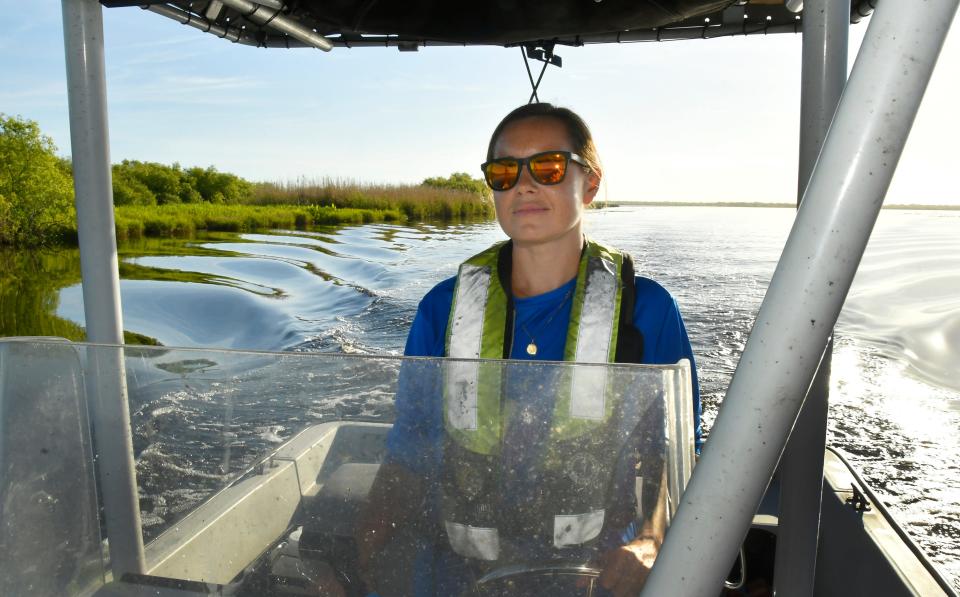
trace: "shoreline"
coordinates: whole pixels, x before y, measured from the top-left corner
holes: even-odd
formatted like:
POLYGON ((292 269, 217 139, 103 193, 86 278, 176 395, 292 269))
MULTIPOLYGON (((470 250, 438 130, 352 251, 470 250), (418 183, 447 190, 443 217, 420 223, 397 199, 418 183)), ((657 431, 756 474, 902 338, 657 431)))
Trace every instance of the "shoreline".
MULTIPOLYGON (((796 205, 788 203, 768 202, 722 202, 694 201, 601 201, 597 207, 601 209, 617 207, 729 207, 752 208, 791 208, 796 209, 796 205)), ((910 204, 884 204, 881 209, 900 210, 951 211, 960 211, 960 205, 910 204)))
MULTIPOLYGON (((278 204, 218 204, 206 202, 157 205, 114 205, 114 228, 117 242, 145 238, 190 238, 198 232, 254 232, 275 229, 309 230, 330 226, 342 226, 378 223, 458 223, 493 220, 493 203, 483 200, 395 200, 375 198, 369 200, 359 199, 328 203, 278 204)), ((39 234, 26 235, 20 242, 7 242, 0 236, 0 248, 13 250, 46 247, 78 247, 78 230, 75 215, 71 213, 54 225, 50 225, 39 234)))

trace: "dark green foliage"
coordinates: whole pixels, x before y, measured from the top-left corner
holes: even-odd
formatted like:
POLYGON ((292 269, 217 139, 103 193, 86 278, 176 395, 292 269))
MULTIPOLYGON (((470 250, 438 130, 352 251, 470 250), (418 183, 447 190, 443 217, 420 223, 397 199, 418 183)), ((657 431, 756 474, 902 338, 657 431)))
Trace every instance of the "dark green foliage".
MULTIPOLYGON (((156 163, 125 160, 121 163, 113 166, 114 175, 136 180, 149 190, 155 199, 154 204, 161 205, 181 202, 181 174, 179 166, 169 167, 156 163)), ((144 198, 131 203, 140 205, 151 204, 144 198)))
POLYGON ((51 138, 42 134, 36 122, 0 113, 0 244, 39 245, 68 239, 76 226, 73 202, 73 186, 68 162, 56 156, 56 148, 51 138))
POLYGON ((128 168, 123 165, 115 165, 112 169, 112 180, 114 205, 157 205, 157 198, 147 185, 128 168))
POLYGON ((451 174, 448 178, 438 177, 433 177, 425 179, 422 184, 429 187, 462 191, 475 194, 485 198, 491 198, 491 191, 484 181, 478 178, 473 178, 467 173, 460 172, 451 174))
POLYGON ((190 183, 191 187, 197 190, 203 201, 214 203, 224 203, 228 204, 247 203, 251 199, 253 186, 245 180, 232 174, 218 172, 215 167, 211 166, 205 169, 197 167, 191 168, 185 171, 186 178, 190 183))
POLYGON ((233 174, 219 172, 212 166, 205 169, 198 167, 183 169, 176 163, 170 166, 151 162, 125 160, 113 166, 114 205, 163 205, 179 203, 198 203, 233 204, 249 202, 253 188, 250 183, 233 174))

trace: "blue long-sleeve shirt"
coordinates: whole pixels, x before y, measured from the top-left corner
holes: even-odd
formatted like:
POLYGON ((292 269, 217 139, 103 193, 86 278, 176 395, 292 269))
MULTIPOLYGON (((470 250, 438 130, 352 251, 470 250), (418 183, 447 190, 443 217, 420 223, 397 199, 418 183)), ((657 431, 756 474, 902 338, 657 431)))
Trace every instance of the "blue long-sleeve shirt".
MULTIPOLYGON (((635 279, 636 296, 633 324, 643 335, 643 364, 673 364, 684 358, 690 360, 693 388, 693 413, 698 448, 701 434, 699 386, 691 347, 677 303, 667 290, 652 280, 637 275, 635 279)), ((514 299, 516 322, 510 359, 527 360, 563 361, 563 357, 572 302, 569 298, 576 281, 575 277, 561 287, 537 296, 514 299), (536 341, 537 353, 534 357, 525 351, 532 335, 536 341)), ((391 460, 419 473, 435 461, 425 454, 436 448, 442 429, 442 395, 438 393, 412 395, 400 391, 397 397, 395 422, 387 444, 391 460)), ((456 281, 454 277, 440 282, 423 298, 408 336, 405 351, 405 356, 444 357, 447 327, 456 281)))

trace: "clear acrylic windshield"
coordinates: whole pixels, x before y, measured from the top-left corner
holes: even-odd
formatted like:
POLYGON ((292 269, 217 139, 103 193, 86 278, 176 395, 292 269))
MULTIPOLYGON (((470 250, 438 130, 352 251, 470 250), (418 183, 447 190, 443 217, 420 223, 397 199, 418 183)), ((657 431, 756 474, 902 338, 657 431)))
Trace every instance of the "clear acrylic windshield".
POLYGON ((690 474, 694 456, 689 366, 592 365, 503 361, 463 361, 307 353, 261 353, 131 346, 111 347, 33 339, 0 339, 0 554, 0 594, 92 594, 109 581, 108 514, 97 491, 118 491, 94 481, 98 439, 108 437, 115 419, 93 416, 92 396, 101 406, 123 398, 129 406, 147 575, 209 584, 180 583, 179 588, 284 586, 340 588, 356 595, 366 581, 403 583, 417 575, 425 552, 441 555, 431 563, 458 561, 443 573, 461 576, 461 588, 499 571, 558 562, 590 563, 600 552, 658 516, 668 519, 690 474), (356 525, 384 459, 422 480, 418 522, 402 530, 372 560, 370 574, 357 574, 356 525))

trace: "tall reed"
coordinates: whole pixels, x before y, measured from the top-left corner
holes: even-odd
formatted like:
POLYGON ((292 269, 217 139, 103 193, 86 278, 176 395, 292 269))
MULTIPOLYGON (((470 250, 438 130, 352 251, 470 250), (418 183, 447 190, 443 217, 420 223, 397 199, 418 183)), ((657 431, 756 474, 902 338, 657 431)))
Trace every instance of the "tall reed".
POLYGON ((465 219, 493 218, 494 212, 492 201, 487 197, 463 190, 424 185, 392 185, 363 183, 351 180, 327 177, 310 179, 302 177, 294 181, 284 181, 269 183, 257 183, 254 188, 252 202, 259 205, 331 205, 340 208, 383 210, 397 209, 408 220, 438 219, 447 221, 465 219))

